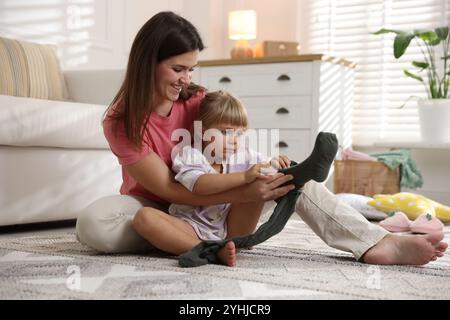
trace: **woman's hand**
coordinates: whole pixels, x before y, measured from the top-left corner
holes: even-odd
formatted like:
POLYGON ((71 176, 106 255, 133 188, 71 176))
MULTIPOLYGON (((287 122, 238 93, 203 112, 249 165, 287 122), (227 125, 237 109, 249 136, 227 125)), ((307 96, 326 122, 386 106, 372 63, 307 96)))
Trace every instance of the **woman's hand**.
POLYGON ((274 200, 286 194, 291 190, 296 187, 292 184, 287 185, 279 188, 279 186, 293 179, 293 175, 285 175, 281 173, 277 173, 277 174, 269 176, 260 176, 249 184, 243 187, 243 196, 247 202, 257 202, 274 200))

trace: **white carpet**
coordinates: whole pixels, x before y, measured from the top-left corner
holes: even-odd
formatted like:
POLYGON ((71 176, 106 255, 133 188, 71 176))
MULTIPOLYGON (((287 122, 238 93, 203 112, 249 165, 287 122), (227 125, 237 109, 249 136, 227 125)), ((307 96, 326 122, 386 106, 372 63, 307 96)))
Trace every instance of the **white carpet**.
MULTIPOLYGON (((176 257, 161 254, 131 255, 100 255, 77 242, 73 233, 19 237, 1 237, 0 242, 0 299, 287 299, 450 299, 450 259, 448 255, 423 267, 393 266, 372 266, 355 262, 351 255, 328 247, 301 221, 291 219, 283 232, 252 250, 239 251, 237 267, 233 268, 217 265, 209 265, 196 268, 179 268, 176 257)), ((446 227, 446 241, 450 240, 450 227, 446 227)))

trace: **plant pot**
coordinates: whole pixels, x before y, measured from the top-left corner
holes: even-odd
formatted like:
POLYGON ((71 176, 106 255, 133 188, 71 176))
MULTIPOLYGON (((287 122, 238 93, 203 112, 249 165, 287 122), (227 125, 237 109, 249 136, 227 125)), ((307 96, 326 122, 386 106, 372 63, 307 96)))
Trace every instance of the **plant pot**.
POLYGON ((418 104, 419 116, 422 140, 428 142, 438 143, 443 142, 447 143, 450 142, 450 99, 419 99, 418 104))

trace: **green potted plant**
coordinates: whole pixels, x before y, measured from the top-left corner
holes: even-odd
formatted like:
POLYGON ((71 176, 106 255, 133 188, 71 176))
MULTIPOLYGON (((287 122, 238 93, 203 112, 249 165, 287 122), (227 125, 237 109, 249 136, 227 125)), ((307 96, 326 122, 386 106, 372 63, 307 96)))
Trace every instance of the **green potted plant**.
MULTIPOLYGON (((405 53, 412 40, 416 41, 423 55, 423 61, 412 61, 412 66, 416 68, 414 72, 403 70, 404 74, 408 77, 421 82, 424 86, 428 96, 426 99, 418 98, 418 107, 422 138, 423 140, 431 142, 450 142, 450 95, 449 91, 450 81, 450 72, 448 64, 450 59, 449 42, 449 27, 445 26, 429 30, 402 31, 383 28, 373 34, 378 35, 388 33, 396 33, 393 45, 394 56, 397 60, 405 53), (439 50, 440 55, 436 55, 439 50)), ((409 99, 416 96, 412 96, 400 107, 403 107, 409 99)))

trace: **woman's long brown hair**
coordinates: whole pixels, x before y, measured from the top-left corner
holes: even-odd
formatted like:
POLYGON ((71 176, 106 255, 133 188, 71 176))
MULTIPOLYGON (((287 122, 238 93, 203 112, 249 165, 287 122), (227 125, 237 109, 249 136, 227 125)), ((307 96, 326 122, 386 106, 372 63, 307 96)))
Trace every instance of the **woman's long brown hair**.
MULTIPOLYGON (((178 55, 196 50, 203 50, 204 46, 197 30, 190 22, 172 12, 160 12, 147 21, 137 34, 132 45, 129 57, 125 78, 118 92, 107 110, 113 109, 108 116, 115 120, 115 126, 123 120, 127 137, 139 151, 142 146, 142 140, 145 124, 148 120, 153 109, 153 95, 155 91, 155 72, 157 64, 166 59, 178 55)), ((205 89, 192 83, 180 93, 180 99, 187 100, 199 90, 205 89)))

